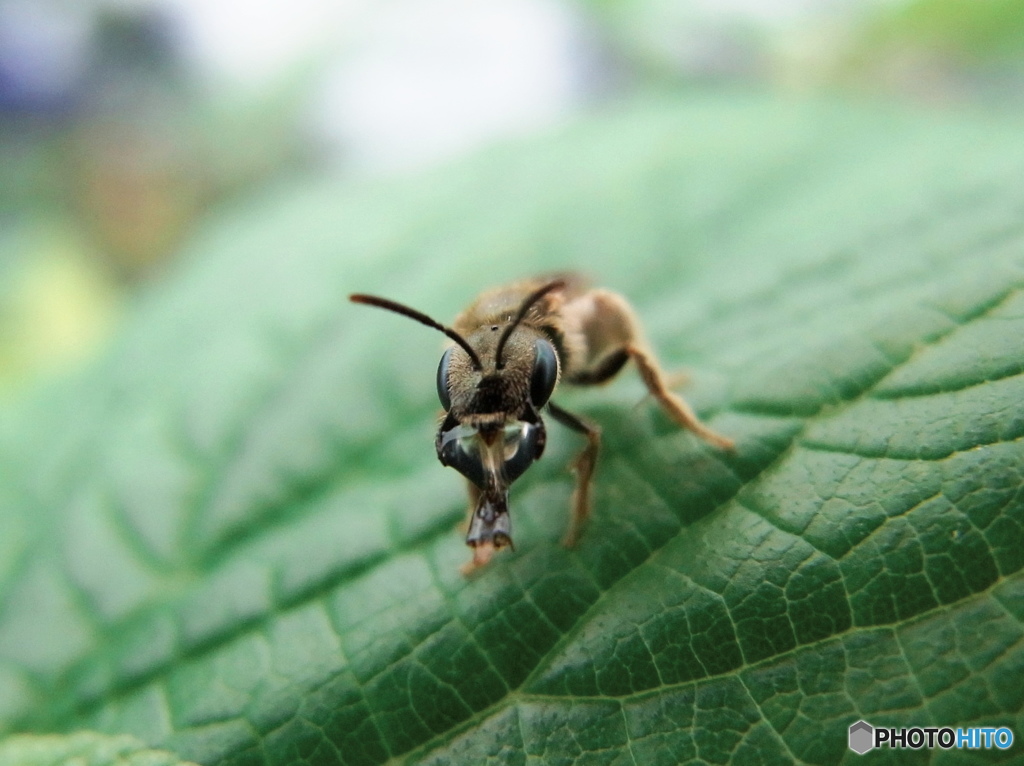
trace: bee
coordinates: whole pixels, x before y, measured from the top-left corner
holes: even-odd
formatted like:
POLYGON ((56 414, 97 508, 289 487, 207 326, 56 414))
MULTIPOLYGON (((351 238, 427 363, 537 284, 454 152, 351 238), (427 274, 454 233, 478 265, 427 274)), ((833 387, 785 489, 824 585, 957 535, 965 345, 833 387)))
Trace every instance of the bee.
POLYGON ((586 444, 571 464, 577 480, 570 503, 571 515, 563 545, 574 546, 591 509, 590 489, 601 441, 601 428, 590 420, 561 408, 550 399, 560 381, 581 386, 601 384, 613 378, 631 360, 650 394, 672 420, 721 450, 733 449, 733 441, 711 430, 700 421, 690 406, 669 389, 668 378, 643 339, 639 321, 625 298, 610 290, 590 288, 579 274, 566 274, 548 278, 530 279, 485 291, 447 327, 418 311, 388 299, 356 293, 349 300, 398 313, 442 332, 454 342, 442 355, 436 375, 437 394, 444 411, 434 444, 441 464, 455 468, 468 480, 471 517, 465 543, 473 549, 472 559, 462 569, 466 575, 489 562, 497 549, 514 546, 508 504, 508 489, 543 453, 547 436, 541 411, 586 438, 586 444))

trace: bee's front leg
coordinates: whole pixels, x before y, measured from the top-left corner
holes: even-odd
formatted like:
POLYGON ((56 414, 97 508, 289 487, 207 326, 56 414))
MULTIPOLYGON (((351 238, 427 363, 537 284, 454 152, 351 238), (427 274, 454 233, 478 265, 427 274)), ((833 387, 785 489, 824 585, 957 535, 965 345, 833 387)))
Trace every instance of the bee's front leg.
MULTIPOLYGON (((465 576, 469 576, 487 564, 491 559, 495 550, 493 544, 487 543, 480 546, 473 546, 473 558, 460 567, 460 572, 465 576)), ((468 502, 467 517, 464 527, 471 527, 475 513, 479 505, 482 492, 472 481, 466 480, 468 502)))
POLYGON ((468 499, 467 516, 465 526, 468 526, 471 521, 476 508, 479 502, 481 491, 472 481, 466 480, 467 494, 468 499))
POLYGON ((571 513, 569 526, 562 542, 565 547, 573 547, 577 542, 583 526, 590 514, 590 490, 592 478, 600 446, 601 436, 600 427, 588 420, 568 412, 549 401, 548 410, 554 419, 566 426, 584 435, 587 439, 587 444, 573 462, 572 467, 576 475, 576 485, 571 501, 571 513))

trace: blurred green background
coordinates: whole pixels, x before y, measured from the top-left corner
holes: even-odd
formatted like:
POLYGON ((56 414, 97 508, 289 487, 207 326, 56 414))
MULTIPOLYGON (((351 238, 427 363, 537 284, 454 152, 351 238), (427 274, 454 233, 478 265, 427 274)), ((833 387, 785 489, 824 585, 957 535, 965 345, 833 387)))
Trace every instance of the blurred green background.
POLYGON ((414 174, 484 146, 545 130, 643 90, 677 91, 720 86, 775 92, 782 98, 830 90, 880 100, 919 101, 941 111, 975 107, 1014 112, 1024 106, 1024 4, 1014 0, 882 0, 678 2, 663 0, 505 0, 483 4, 450 0, 401 0, 389 3, 315 0, 278 4, 188 0, 120 1, 0 0, 0 389, 0 398, 11 399, 75 369, 104 349, 136 294, 174 269, 175 256, 196 232, 230 206, 297 179, 414 174))

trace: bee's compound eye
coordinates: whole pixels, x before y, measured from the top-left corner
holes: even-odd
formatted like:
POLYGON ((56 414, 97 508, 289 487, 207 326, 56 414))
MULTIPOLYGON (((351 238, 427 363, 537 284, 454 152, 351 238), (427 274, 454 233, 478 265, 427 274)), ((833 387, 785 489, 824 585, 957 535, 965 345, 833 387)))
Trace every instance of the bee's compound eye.
POLYGON ((536 340, 535 345, 535 358, 531 375, 531 385, 530 392, 533 405, 538 408, 542 407, 552 394, 558 375, 558 359, 554 348, 551 343, 545 340, 536 340))
POLYGON ((453 346, 446 351, 443 355, 438 366, 436 383, 438 396, 444 410, 447 411, 451 409, 451 399, 448 387, 449 367, 451 356, 455 347, 453 346))

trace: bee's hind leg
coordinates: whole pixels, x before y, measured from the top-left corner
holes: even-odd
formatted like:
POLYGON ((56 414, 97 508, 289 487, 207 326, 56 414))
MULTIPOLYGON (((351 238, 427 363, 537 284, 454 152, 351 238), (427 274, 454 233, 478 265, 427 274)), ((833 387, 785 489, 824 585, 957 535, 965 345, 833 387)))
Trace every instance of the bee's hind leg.
POLYGON ((730 450, 734 448, 734 440, 717 433, 702 423, 688 403, 670 390, 664 373, 651 353, 640 347, 631 344, 626 346, 626 351, 636 364, 639 373, 649 392, 656 400, 665 412, 679 425, 689 430, 709 443, 721 449, 730 450))
POLYGON ((549 401, 547 407, 553 418, 567 427, 584 435, 587 439, 587 444, 571 464, 576 476, 576 485, 570 503, 571 511, 570 522, 562 543, 566 547, 573 547, 577 542, 583 527, 590 513, 590 489, 594 470, 600 446, 601 436, 600 427, 586 419, 568 412, 549 401))
POLYGON ((686 401, 672 392, 672 377, 663 372, 656 358, 643 342, 639 321, 625 299, 616 293, 605 290, 593 290, 577 299, 579 309, 586 317, 582 330, 586 336, 591 352, 596 357, 583 369, 575 371, 568 377, 568 382, 579 385, 589 385, 603 383, 618 373, 629 360, 633 360, 648 391, 672 420, 716 447, 727 450, 734 448, 734 442, 704 425, 686 401))

